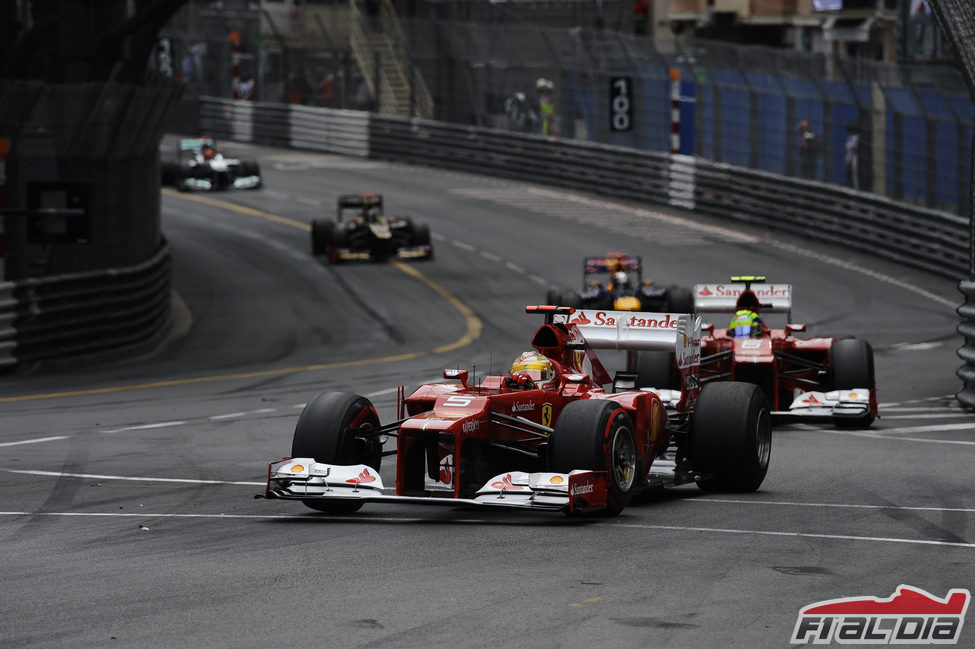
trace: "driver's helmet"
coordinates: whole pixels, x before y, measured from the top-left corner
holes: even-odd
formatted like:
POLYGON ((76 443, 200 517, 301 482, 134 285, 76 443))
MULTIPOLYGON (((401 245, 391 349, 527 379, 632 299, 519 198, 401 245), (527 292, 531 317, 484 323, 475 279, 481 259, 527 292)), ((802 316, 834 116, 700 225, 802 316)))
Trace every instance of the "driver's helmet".
POLYGON ((737 310, 729 325, 729 330, 733 337, 760 337, 763 331, 763 325, 757 313, 747 309, 737 310))
POLYGON ((623 289, 627 289, 631 287, 629 277, 625 271, 620 270, 614 273, 614 284, 617 290, 623 289))
POLYGON ((202 155, 205 160, 210 160, 214 157, 215 153, 214 149, 208 145, 204 145, 202 149, 202 155))
POLYGON ((379 218, 380 212, 378 207, 371 207, 366 210, 365 217, 368 222, 372 223, 376 222, 379 218))
POLYGON ((543 382, 551 380, 554 376, 554 369, 550 360, 539 352, 535 351, 529 351, 521 354, 512 364, 509 376, 514 377, 519 374, 523 374, 532 380, 538 382, 543 382))

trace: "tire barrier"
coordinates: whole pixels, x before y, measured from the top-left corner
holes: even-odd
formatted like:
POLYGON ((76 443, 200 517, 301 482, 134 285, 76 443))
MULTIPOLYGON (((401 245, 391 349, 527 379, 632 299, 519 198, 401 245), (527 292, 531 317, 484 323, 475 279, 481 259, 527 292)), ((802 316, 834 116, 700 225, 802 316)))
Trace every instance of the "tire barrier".
POLYGON ((969 409, 975 409, 975 279, 961 280, 958 286, 960 291, 965 297, 965 301, 957 310, 963 321, 957 326, 957 332, 964 338, 964 344, 956 353, 966 363, 957 370, 957 376, 962 379, 963 388, 955 395, 961 405, 969 409))
POLYGON ((64 358, 117 349, 150 341, 165 330, 170 316, 170 246, 166 243, 151 259, 135 266, 36 278, 0 284, 0 369, 32 362, 64 358))

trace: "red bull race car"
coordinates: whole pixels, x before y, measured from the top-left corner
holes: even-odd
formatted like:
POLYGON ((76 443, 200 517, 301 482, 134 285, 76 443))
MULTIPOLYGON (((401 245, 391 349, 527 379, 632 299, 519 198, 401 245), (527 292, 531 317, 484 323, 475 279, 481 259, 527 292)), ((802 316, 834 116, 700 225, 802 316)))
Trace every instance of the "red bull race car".
POLYGON ((667 312, 690 313, 693 306, 693 297, 689 289, 677 286, 660 286, 642 276, 643 267, 641 257, 619 252, 610 252, 603 256, 592 256, 584 258, 582 292, 552 288, 546 294, 546 303, 586 309, 655 312, 667 312))
POLYGON ((575 514, 595 512, 618 515, 634 495, 655 488, 695 482, 704 490, 755 491, 763 482, 769 465, 771 442, 769 410, 761 389, 750 383, 716 382, 699 389, 700 319, 684 314, 577 310, 568 307, 528 306, 527 312, 546 319, 531 338, 532 351, 519 356, 510 373, 486 376, 477 384, 466 370, 444 369, 442 382, 427 383, 408 394, 400 387, 396 422, 381 423, 376 408, 363 396, 339 392, 320 393, 304 407, 295 429, 290 457, 270 463, 264 498, 298 500, 313 509, 329 513, 352 513, 368 502, 398 502, 548 510, 575 514), (654 391, 635 389, 633 373, 620 372, 612 379, 595 354, 596 349, 657 350, 671 355, 682 382, 680 397, 665 404, 654 391), (380 475, 381 461, 395 456, 395 484, 387 486, 380 475), (385 450, 388 440, 395 438, 395 450, 385 450))
MULTIPOLYGON (((867 341, 854 338, 813 337, 801 338, 795 335, 806 330, 805 324, 792 323, 792 286, 788 284, 769 284, 760 276, 734 276, 728 284, 700 284, 694 288, 694 312, 708 319, 722 314, 722 322, 731 322, 726 327, 708 321, 702 325, 701 362, 700 378, 702 385, 728 380, 751 382, 761 387, 771 405, 773 421, 790 421, 830 422, 839 427, 867 427, 876 419, 878 409, 872 346, 867 341), (769 324, 778 317, 780 324, 769 324)), ((677 386, 676 370, 669 359, 656 352, 630 355, 630 369, 639 374, 637 385, 670 388, 677 386)))
POLYGON ((226 157, 216 149, 216 143, 212 137, 181 138, 177 145, 177 156, 175 160, 165 160, 161 162, 162 185, 174 185, 179 191, 201 190, 258 189, 262 186, 262 178, 259 165, 256 161, 226 157))
POLYGON ((326 255, 331 264, 350 260, 379 261, 393 258, 404 259, 432 259, 434 253, 428 225, 415 223, 410 217, 387 216, 383 212, 383 197, 377 194, 339 196, 336 219, 313 219, 311 231, 311 246, 314 255, 326 255))

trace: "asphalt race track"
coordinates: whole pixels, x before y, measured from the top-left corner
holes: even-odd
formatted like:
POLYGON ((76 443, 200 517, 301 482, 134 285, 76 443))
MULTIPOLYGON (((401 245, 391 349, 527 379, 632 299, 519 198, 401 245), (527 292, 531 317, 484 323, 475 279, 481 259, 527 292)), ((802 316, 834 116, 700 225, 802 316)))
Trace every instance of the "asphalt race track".
MULTIPOLYGON (((163 195, 163 228, 174 249, 175 319, 171 337, 134 359, 40 368, 0 377, 0 570, 0 647, 364 647, 676 648, 787 647, 801 607, 824 600, 855 596, 887 598, 903 583, 943 598, 950 589, 975 586, 975 417, 956 406, 957 283, 834 247, 659 208, 467 174, 329 155, 238 146, 230 150, 261 159, 266 188, 251 192, 163 195), (794 321, 808 323, 808 335, 856 335, 874 346, 882 417, 866 432, 799 424, 775 429, 771 468, 761 491, 745 495, 707 495, 688 485, 629 507, 618 518, 577 520, 560 515, 398 505, 369 505, 351 517, 329 517, 295 503, 259 500, 268 461, 289 455, 293 428, 302 405, 322 390, 350 390, 372 398, 385 421, 393 417, 397 386, 437 380, 445 366, 500 372, 524 349, 538 322, 523 306, 541 302, 549 285, 579 288, 582 257, 614 250, 643 255, 647 276, 664 285, 725 281, 730 274, 754 273, 794 285, 794 321), (426 262, 332 265, 310 254, 308 224, 313 217, 333 214, 339 193, 382 192, 390 213, 407 213, 431 226, 437 257, 426 262)), ((958 646, 975 646, 975 622, 969 621, 958 646)), ((394 464, 385 462, 382 477, 391 485, 394 464)))

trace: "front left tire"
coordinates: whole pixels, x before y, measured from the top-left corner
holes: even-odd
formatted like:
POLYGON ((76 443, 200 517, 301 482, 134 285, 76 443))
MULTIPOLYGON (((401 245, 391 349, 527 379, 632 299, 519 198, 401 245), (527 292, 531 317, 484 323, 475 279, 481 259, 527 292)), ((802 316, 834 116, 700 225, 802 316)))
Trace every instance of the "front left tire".
POLYGON ((551 471, 565 473, 579 469, 608 472, 609 484, 605 514, 618 515, 630 501, 637 481, 637 466, 636 439, 632 421, 626 410, 613 401, 586 399, 569 403, 562 410, 549 441, 549 463, 551 471))

